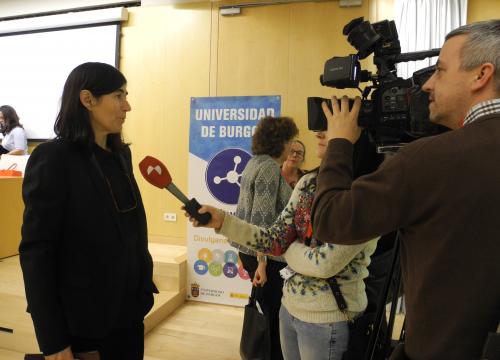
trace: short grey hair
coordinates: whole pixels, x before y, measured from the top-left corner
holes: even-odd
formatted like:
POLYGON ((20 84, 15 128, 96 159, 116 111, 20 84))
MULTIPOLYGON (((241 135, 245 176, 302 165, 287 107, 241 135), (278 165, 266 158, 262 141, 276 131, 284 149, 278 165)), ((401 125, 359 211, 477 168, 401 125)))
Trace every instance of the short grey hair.
POLYGON ((445 40, 448 40, 453 37, 461 35, 467 35, 467 39, 461 51, 461 68, 465 70, 470 70, 485 63, 490 63, 494 65, 494 69, 493 80, 496 84, 496 91, 500 94, 500 19, 491 20, 472 23, 460 27, 448 33, 445 40))

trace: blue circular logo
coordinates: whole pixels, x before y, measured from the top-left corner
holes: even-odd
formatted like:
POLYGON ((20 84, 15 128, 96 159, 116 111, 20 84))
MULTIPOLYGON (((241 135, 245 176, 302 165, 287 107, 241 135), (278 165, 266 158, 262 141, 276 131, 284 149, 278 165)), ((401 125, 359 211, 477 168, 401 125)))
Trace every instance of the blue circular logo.
POLYGON ((238 274, 238 268, 236 264, 232 263, 226 263, 223 268, 223 272, 225 276, 229 278, 233 278, 237 276, 238 274))
POLYGON ((225 262, 228 263, 232 263, 236 264, 238 261, 238 255, 235 251, 231 250, 228 250, 224 253, 225 257, 225 262))
POLYGON ((218 153, 209 161, 206 172, 206 183, 209 190, 216 199, 226 204, 233 205, 237 204, 240 190, 240 184, 241 174, 251 157, 249 153, 241 149, 229 148, 218 153))
POLYGON ((206 262, 202 260, 197 260, 194 264, 194 269, 196 273, 200 275, 204 275, 208 270, 208 266, 206 262))

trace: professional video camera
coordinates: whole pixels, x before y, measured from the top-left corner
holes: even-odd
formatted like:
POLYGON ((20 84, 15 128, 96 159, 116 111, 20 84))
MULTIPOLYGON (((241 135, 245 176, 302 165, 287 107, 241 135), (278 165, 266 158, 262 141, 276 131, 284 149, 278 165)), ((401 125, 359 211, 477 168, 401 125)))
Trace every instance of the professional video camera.
MULTIPOLYGON (((358 121, 359 125, 368 129, 373 140, 380 148, 408 142, 423 136, 433 135, 445 131, 444 127, 429 122, 428 103, 428 94, 420 89, 434 71, 434 65, 418 71, 409 79, 397 78, 395 63, 419 60, 439 55, 440 49, 401 54, 401 50, 396 27, 394 21, 386 20, 372 24, 361 17, 353 20, 344 27, 343 33, 359 53, 342 57, 334 57, 326 61, 323 74, 320 78, 321 85, 336 88, 358 88, 362 94, 362 100, 360 113, 358 121), (359 60, 367 57, 374 52, 373 61, 377 68, 376 74, 361 69, 359 60), (362 91, 359 87, 359 82, 373 82, 362 91), (371 100, 367 99, 371 93, 371 100)), ((331 100, 317 97, 308 97, 308 126, 310 130, 317 131, 327 130, 327 121, 321 107, 321 102, 326 101, 331 110, 331 100)), ((354 100, 350 99, 351 106, 354 100)))

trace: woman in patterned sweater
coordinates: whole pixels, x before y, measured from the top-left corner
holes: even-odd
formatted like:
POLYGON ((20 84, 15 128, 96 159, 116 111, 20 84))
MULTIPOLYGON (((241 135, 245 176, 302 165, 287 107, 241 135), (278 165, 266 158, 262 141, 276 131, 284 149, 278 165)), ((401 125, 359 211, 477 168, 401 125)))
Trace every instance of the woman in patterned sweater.
MULTIPOLYGON (((280 166, 288 155, 291 140, 297 135, 298 129, 293 119, 286 117, 267 117, 261 118, 252 137, 252 155, 241 175, 240 182, 240 191, 235 216, 246 222, 263 227, 271 226, 287 204, 292 192, 292 190, 280 173, 280 166)), ((268 315, 270 338, 270 360, 283 360, 280 342, 279 327, 279 315, 281 304, 283 280, 280 276, 280 271, 287 265, 282 257, 266 256, 238 243, 232 239, 228 239, 228 243, 239 250, 239 257, 244 268, 248 273, 252 281, 255 297, 268 315)))
MULTIPOLYGON (((344 246, 321 243, 314 238, 310 221, 310 212, 316 185, 317 170, 304 175, 297 184, 286 207, 272 226, 264 228, 249 224, 231 215, 209 206, 203 206, 200 212, 209 211, 213 218, 207 226, 214 228, 217 232, 237 241, 258 251, 277 256, 282 255, 288 263, 283 289, 282 306, 280 312, 280 333, 282 350, 285 360, 340 360, 347 347, 349 335, 346 317, 353 318, 363 312, 368 304, 363 280, 368 274, 367 266, 376 247, 378 238, 358 246, 344 246), (346 314, 340 311, 326 280, 334 275, 349 308, 346 314)), ((364 135, 357 144, 354 159, 355 177, 375 170, 381 161, 364 135)), ((316 136, 318 140, 317 154, 321 159, 324 154, 327 143, 323 132, 317 132, 316 136)), ((194 219, 190 219, 194 225, 199 226, 194 219)))

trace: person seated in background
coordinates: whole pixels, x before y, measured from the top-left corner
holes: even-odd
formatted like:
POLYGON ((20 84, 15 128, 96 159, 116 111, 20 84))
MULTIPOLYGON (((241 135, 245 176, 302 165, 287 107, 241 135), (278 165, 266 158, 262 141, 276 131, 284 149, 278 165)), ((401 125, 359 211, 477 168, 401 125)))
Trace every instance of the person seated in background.
POLYGON ((287 158, 284 162, 281 169, 281 173, 284 178, 291 188, 294 188, 298 181, 305 173, 300 167, 303 163, 305 159, 305 145, 299 140, 295 139, 290 146, 290 151, 287 158))
POLYGON ((0 107, 0 132, 4 135, 0 148, 0 154, 19 155, 26 155, 28 150, 26 133, 23 127, 19 122, 19 118, 14 108, 8 105, 4 105, 0 107))
MULTIPOLYGON (((209 212, 213 218, 205 227, 214 228, 218 233, 262 253, 283 256, 288 265, 284 281, 279 318, 281 344, 284 360, 340 360, 347 349, 349 338, 349 329, 346 317, 353 319, 365 311, 368 301, 363 281, 368 275, 368 265, 377 245, 377 238, 373 238, 365 244, 354 246, 335 246, 317 241, 312 231, 310 213, 316 186, 316 179, 319 168, 306 173, 297 184, 286 207, 272 225, 265 227, 258 227, 213 207, 205 205, 199 210, 200 213, 209 212), (347 305, 346 312, 340 310, 327 280, 334 276, 347 305)), ((383 160, 365 134, 355 145, 354 168, 353 177, 358 177, 375 170, 383 160)), ((315 136, 318 141, 317 154, 320 159, 324 157, 328 142, 324 132, 317 132, 315 136)), ((194 226, 200 226, 196 220, 189 218, 194 226)))

